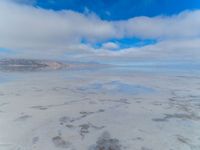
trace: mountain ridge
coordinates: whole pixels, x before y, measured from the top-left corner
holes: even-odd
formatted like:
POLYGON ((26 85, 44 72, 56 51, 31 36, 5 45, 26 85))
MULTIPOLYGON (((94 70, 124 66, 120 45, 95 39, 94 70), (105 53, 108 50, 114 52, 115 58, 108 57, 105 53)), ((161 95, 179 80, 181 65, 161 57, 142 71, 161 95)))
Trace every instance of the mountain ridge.
POLYGON ((82 62, 74 63, 70 63, 59 61, 53 60, 37 59, 33 59, 15 58, 3 58, 5 59, 0 59, 0 70, 7 71, 36 71, 49 70, 53 70, 70 69, 78 69, 89 68, 93 68, 106 66, 108 65, 96 63, 80 63, 82 62))

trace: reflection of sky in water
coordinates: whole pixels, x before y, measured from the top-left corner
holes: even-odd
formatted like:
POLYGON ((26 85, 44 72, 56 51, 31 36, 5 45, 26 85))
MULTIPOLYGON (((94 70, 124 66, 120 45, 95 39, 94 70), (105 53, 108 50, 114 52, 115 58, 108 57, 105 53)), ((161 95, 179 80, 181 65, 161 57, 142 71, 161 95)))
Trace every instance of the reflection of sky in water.
POLYGON ((185 61, 181 62, 181 61, 164 62, 160 61, 162 62, 135 62, 127 64, 116 66, 110 69, 125 71, 136 71, 153 72, 171 73, 178 72, 186 73, 191 72, 196 72, 200 73, 200 62, 185 61))
POLYGON ((4 83, 9 81, 9 79, 4 77, 0 77, 0 84, 4 83))
POLYGON ((16 80, 18 78, 16 74, 12 74, 0 72, 0 84, 1 84, 11 81, 16 80))
POLYGON ((112 82, 102 83, 97 83, 89 84, 88 86, 79 88, 78 90, 92 92, 117 92, 129 94, 134 94, 145 93, 149 93, 154 92, 154 89, 140 85, 134 85, 125 83, 118 81, 110 81, 112 82))

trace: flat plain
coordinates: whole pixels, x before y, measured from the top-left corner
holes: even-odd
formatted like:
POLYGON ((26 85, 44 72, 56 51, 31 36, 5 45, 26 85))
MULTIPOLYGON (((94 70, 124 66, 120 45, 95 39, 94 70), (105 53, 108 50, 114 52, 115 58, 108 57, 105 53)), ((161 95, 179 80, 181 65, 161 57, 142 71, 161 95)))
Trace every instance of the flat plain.
POLYGON ((164 70, 123 68, 102 68, 100 69, 46 71, 26 72, 1 72, 0 79, 0 150, 84 150, 200 150, 200 76, 199 72, 191 71, 164 70))

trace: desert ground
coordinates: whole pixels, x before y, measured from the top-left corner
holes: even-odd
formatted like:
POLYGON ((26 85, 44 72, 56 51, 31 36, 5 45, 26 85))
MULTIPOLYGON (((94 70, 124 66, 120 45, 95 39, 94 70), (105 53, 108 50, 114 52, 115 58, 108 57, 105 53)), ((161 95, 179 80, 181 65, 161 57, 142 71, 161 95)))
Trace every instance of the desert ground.
POLYGON ((28 72, 0 72, 0 150, 102 150, 200 150, 200 72, 193 70, 186 71, 182 70, 149 69, 117 68, 100 68, 102 69, 48 71, 28 72))

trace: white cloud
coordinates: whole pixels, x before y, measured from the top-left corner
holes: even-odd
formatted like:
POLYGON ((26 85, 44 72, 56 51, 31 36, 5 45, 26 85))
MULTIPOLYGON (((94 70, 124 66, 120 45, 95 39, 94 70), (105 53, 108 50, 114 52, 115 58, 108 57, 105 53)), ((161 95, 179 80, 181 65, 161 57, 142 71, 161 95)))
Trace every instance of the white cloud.
MULTIPOLYGON (((102 20, 94 14, 83 14, 69 10, 59 11, 48 10, 27 5, 10 2, 13 1, 20 1, 18 0, 0 0, 0 47, 16 50, 16 54, 26 56, 33 54, 37 57, 38 54, 46 55, 47 58, 55 55, 59 56, 69 52, 74 54, 74 57, 85 58, 103 58, 124 57, 124 59, 149 58, 154 58, 177 57, 181 56, 188 57, 200 57, 199 52, 200 46, 200 29, 199 31, 200 23, 200 10, 183 12, 177 15, 167 17, 165 16, 160 16, 151 18, 149 17, 137 17, 122 21, 108 21, 102 20), (144 46, 139 48, 133 48, 125 49, 115 52, 109 51, 113 49, 119 49, 121 48, 115 43, 105 41, 115 38, 116 39, 125 38, 127 37, 133 37, 145 39, 150 38, 157 39, 159 43, 148 46, 144 46), (91 45, 96 42, 104 42, 103 46, 99 49, 95 49, 91 45), (81 43, 82 39, 83 39, 89 43, 86 44, 81 43)), ((25 0, 19 0, 22 2, 28 2, 25 0)))
POLYGON ((113 42, 106 42, 108 43, 104 43, 102 46, 103 49, 108 49, 112 50, 120 48, 119 47, 119 45, 113 42))
POLYGON ((115 35, 114 29, 110 23, 101 20, 93 14, 87 16, 83 14, 78 13, 71 11, 61 11, 57 12, 52 10, 47 10, 39 8, 11 3, 7 3, 2 1, 0 3, 0 46, 15 49, 28 49, 32 50, 37 49, 41 50, 52 49, 66 49, 66 47, 70 45, 79 43, 82 38, 92 41, 101 40, 108 38, 114 37, 115 35))
POLYGON ((158 60, 162 61, 169 60, 182 60, 195 61, 199 61, 200 59, 200 38, 196 38, 197 39, 188 39, 182 40, 184 39, 178 40, 165 40, 156 44, 149 45, 141 47, 134 47, 123 49, 119 51, 110 51, 101 49, 99 53, 94 53, 96 54, 92 57, 96 57, 93 59, 98 59, 106 61, 110 60, 114 60, 116 61, 120 60, 123 61, 142 60, 146 60, 151 61, 158 60))
POLYGON ((149 17, 138 17, 130 19, 126 21, 117 22, 117 26, 124 36, 130 36, 128 37, 134 36, 142 38, 153 38, 158 39, 179 38, 185 38, 198 37, 200 36, 200 32, 199 28, 200 24, 200 11, 198 10, 196 11, 186 11, 181 13, 177 15, 167 17, 165 16, 160 16, 151 18, 149 17))

